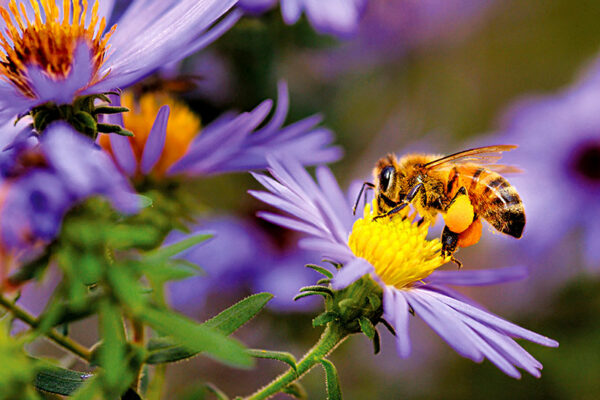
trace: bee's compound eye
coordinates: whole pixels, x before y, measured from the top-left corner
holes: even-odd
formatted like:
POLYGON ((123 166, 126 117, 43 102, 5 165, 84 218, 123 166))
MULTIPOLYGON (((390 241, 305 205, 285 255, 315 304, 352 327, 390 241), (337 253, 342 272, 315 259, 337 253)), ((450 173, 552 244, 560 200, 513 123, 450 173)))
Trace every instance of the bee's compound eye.
POLYGON ((393 179, 395 172, 395 170, 393 166, 388 166, 384 168, 383 168, 381 172, 379 177, 380 187, 381 190, 386 191, 388 190, 393 179))

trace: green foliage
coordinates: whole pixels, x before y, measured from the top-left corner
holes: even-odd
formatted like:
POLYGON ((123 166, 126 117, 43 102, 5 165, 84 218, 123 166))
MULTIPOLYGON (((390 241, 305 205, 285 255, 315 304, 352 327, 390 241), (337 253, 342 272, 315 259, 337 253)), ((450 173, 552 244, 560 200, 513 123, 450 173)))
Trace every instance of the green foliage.
MULTIPOLYGON (((205 322, 202 326, 213 330, 223 335, 229 335, 242 326, 256 315, 266 304, 273 296, 268 293, 256 294, 244 299, 205 322)), ((196 351, 195 349, 182 346, 168 338, 154 338, 149 341, 148 346, 149 355, 146 361, 149 364, 173 362, 192 357, 198 354, 203 349, 196 351)))
POLYGON ((341 400, 342 398, 341 389, 338 376, 337 371, 333 363, 326 359, 319 360, 325 371, 328 397, 328 400, 341 400))
POLYGON ((287 364, 295 371, 297 371, 297 366, 295 357, 291 354, 287 352, 276 351, 272 351, 256 349, 250 349, 246 351, 252 356, 256 358, 270 359, 277 360, 283 362, 287 364))
POLYGON ((35 387, 46 392, 67 396, 71 395, 85 383, 93 375, 59 367, 42 361, 37 361, 41 364, 37 372, 35 379, 35 387))
POLYGON ((3 319, 0 324, 0 400, 31 400, 40 398, 35 393, 32 386, 39 364, 25 354, 23 347, 26 342, 26 338, 18 339, 12 338, 8 333, 10 326, 8 319, 3 319))

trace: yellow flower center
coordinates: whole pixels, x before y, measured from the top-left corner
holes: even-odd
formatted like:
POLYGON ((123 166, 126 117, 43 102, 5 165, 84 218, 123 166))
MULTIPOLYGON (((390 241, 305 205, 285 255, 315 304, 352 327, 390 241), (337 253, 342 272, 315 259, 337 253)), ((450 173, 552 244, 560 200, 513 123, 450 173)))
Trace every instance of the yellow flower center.
MULTIPOLYGON (((163 176, 168 168, 184 156, 191 142, 200 131, 201 127, 200 119, 184 104, 163 93, 146 93, 136 100, 132 92, 124 92, 121 96, 122 106, 129 108, 129 112, 123 113, 124 127, 134 133, 134 136, 129 138, 134 154, 139 165, 140 165, 146 142, 160 107, 164 105, 169 105, 170 113, 167 125, 165 144, 160 157, 153 169, 152 174, 159 177, 163 176)), ((107 135, 101 135, 100 142, 102 147, 110 151, 110 146, 107 135)))
POLYGON ((450 260, 450 257, 442 258, 441 253, 441 243, 438 239, 432 240, 427 240, 428 224, 417 225, 414 221, 415 214, 408 216, 408 207, 392 217, 384 217, 373 221, 374 214, 370 205, 365 205, 363 218, 355 222, 349 238, 349 246, 355 255, 365 259, 372 264, 378 277, 386 284, 398 288, 402 288, 427 277, 435 270, 450 260))
POLYGON ((27 16, 25 5, 21 2, 18 7, 15 0, 11 0, 7 10, 0 6, 0 14, 6 23, 6 30, 0 33, 0 41, 3 51, 0 51, 0 77, 16 86, 26 97, 35 98, 35 94, 28 79, 27 68, 32 65, 38 67, 51 78, 58 80, 66 78, 72 68, 75 48, 80 41, 85 41, 92 52, 93 76, 90 85, 97 82, 100 78, 97 74, 103 62, 108 47, 107 43, 117 25, 114 25, 109 32, 103 35, 106 24, 104 16, 100 21, 98 27, 98 0, 94 0, 89 26, 85 26, 88 0, 63 0, 63 18, 60 22, 59 9, 54 0, 41 0, 41 10, 38 0, 29 0, 35 15, 35 20, 31 22, 27 16), (45 15, 45 21, 41 20, 41 15, 45 15))

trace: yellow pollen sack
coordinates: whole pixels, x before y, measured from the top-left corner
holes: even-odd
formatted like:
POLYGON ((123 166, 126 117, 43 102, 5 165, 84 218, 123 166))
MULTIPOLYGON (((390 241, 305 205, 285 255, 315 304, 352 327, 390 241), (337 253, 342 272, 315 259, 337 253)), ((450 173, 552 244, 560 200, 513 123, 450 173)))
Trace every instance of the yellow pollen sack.
POLYGON ((105 17, 98 21, 98 0, 94 2, 91 11, 90 22, 86 28, 85 23, 89 0, 63 0, 62 21, 58 21, 60 17, 59 8, 54 0, 41 0, 41 8, 37 0, 29 1, 35 15, 33 22, 27 16, 25 4, 11 0, 7 9, 0 7, 0 13, 6 25, 6 29, 0 32, 0 44, 3 51, 0 51, 0 77, 14 85, 25 96, 35 99, 35 94, 28 79, 28 67, 37 66, 48 76, 56 80, 64 79, 70 72, 73 62, 75 48, 82 40, 88 45, 92 54, 93 70, 92 84, 102 79, 96 75, 104 61, 105 55, 109 47, 107 43, 117 25, 114 25, 109 32, 103 34, 106 24, 105 17), (42 15, 47 16, 43 22, 42 15))
POLYGON ((373 221, 374 214, 370 205, 365 205, 363 218, 355 222, 349 238, 349 246, 356 256, 366 259, 374 268, 377 275, 385 284, 400 288, 406 287, 427 277, 435 270, 450 260, 450 257, 441 258, 441 244, 438 239, 426 240, 429 225, 425 224, 418 226, 414 221, 415 214, 408 216, 408 208, 390 217, 383 217, 373 221))
POLYGON ((474 209, 469 197, 465 194, 460 194, 450 206, 444 216, 444 220, 449 229, 453 232, 460 233, 466 230, 470 226, 473 221, 474 215, 474 209))

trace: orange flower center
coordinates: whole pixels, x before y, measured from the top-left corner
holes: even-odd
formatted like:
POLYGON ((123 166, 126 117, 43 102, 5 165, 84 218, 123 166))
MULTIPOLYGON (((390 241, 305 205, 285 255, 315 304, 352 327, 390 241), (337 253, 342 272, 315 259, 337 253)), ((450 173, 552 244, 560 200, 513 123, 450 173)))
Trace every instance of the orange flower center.
MULTIPOLYGON (((165 144, 159 159, 150 173, 156 177, 162 177, 171 166, 185 155, 191 142, 201 130, 201 123, 199 118, 183 103, 176 100, 164 93, 154 92, 143 94, 139 99, 135 99, 132 92, 124 92, 121 96, 122 106, 126 107, 131 111, 123 113, 124 128, 134 133, 129 139, 139 168, 147 141, 155 119, 161 106, 166 105, 170 106, 170 113, 167 125, 165 144)), ((112 153, 109 140, 109 135, 101 135, 100 144, 104 149, 112 153)))
POLYGON ((27 71, 30 66, 39 67, 46 75, 55 80, 60 80, 67 77, 72 68, 75 48, 80 41, 85 41, 92 53, 93 75, 90 85, 100 80, 97 74, 104 61, 105 55, 109 47, 107 43, 117 25, 115 25, 103 36, 106 23, 104 16, 98 24, 98 0, 95 0, 91 12, 90 23, 85 27, 88 0, 63 0, 63 21, 59 21, 59 9, 53 0, 41 0, 41 10, 38 0, 29 0, 35 15, 35 20, 31 22, 27 16, 25 5, 21 2, 18 7, 15 0, 11 0, 7 10, 0 6, 0 14, 6 23, 6 30, 0 33, 0 44, 3 50, 0 54, 0 78, 13 84, 26 96, 32 98, 37 97, 29 82, 27 71), (45 21, 42 21, 41 15, 45 15, 45 21))

